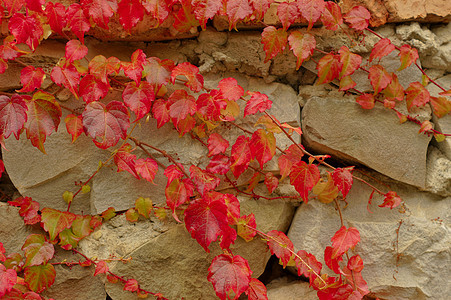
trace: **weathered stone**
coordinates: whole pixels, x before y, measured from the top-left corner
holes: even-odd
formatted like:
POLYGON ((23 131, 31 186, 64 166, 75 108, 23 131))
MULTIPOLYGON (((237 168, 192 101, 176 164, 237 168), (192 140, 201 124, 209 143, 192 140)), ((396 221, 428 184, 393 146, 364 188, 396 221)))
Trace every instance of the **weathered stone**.
POLYGON ((427 168, 427 173, 426 190, 435 193, 444 197, 448 197, 451 196, 451 161, 445 156, 435 147, 431 146, 428 151, 427 168))
MULTIPOLYGON (((342 211, 345 226, 358 228, 362 240, 351 253, 360 255, 364 261, 363 277, 367 282, 370 290, 380 299, 441 299, 451 291, 447 283, 450 275, 449 261, 451 261, 450 243, 451 205, 451 198, 441 198, 435 195, 419 191, 414 188, 385 180, 376 174, 366 171, 370 176, 377 177, 378 182, 368 181, 379 188, 386 190, 386 183, 404 199, 405 213, 399 213, 398 209, 380 208, 375 206, 382 203, 383 198, 376 195, 367 209, 371 188, 356 180, 347 197, 349 205, 345 208, 342 204, 342 211)), ((297 210, 288 235, 293 242, 296 250, 302 249, 315 255, 317 259, 323 263, 323 270, 327 270, 323 261, 325 247, 331 245, 330 239, 341 226, 338 213, 333 204, 325 205, 317 201, 311 201, 307 204, 302 204, 297 210)))
POLYGON ((364 110, 351 98, 326 98, 312 97, 305 105, 302 112, 302 127, 306 146, 320 153, 327 153, 354 163, 361 163, 375 170, 393 178, 420 187, 425 187, 426 171, 426 155, 429 142, 431 138, 418 133, 418 125, 411 123, 399 124, 399 120, 393 113, 378 105, 371 110, 364 110))
POLYGON ((291 281, 286 277, 281 277, 270 282, 267 286, 267 295, 269 300, 296 300, 300 299, 309 300, 313 300, 318 299, 316 291, 309 287, 309 282, 295 281, 291 281))

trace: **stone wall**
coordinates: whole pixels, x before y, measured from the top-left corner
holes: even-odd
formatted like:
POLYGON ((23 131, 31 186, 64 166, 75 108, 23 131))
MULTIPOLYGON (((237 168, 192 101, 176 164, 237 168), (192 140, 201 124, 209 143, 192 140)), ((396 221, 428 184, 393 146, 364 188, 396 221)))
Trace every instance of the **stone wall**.
MULTIPOLYGON (((127 61, 134 50, 141 47, 147 55, 181 62, 188 61, 199 66, 207 87, 214 87, 223 77, 234 77, 244 89, 266 93, 273 102, 271 112, 281 121, 303 127, 303 145, 314 153, 331 155, 338 164, 357 165, 357 174, 378 188, 396 190, 406 203, 403 211, 377 207, 381 200, 377 196, 367 208, 371 189, 356 181, 347 199, 349 204, 343 211, 345 225, 356 227, 361 233, 361 242, 354 251, 362 257, 365 264, 363 275, 373 295, 381 299, 446 299, 451 293, 449 282, 451 273, 451 138, 439 144, 429 137, 418 133, 419 127, 412 123, 399 124, 397 116, 380 105, 370 111, 362 110, 354 99, 339 92, 336 84, 315 85, 315 64, 311 61, 295 72, 296 58, 287 51, 266 64, 259 31, 222 32, 219 20, 215 20, 215 27, 170 41, 138 42, 107 42, 98 40, 121 40, 121 32, 113 38, 96 34, 86 40, 89 59, 98 54, 127 61)), ((131 224, 122 215, 114 218, 80 243, 80 250, 88 256, 106 259, 111 256, 133 258, 128 264, 111 264, 110 269, 124 276, 137 278, 143 288, 161 293, 171 299, 215 299, 213 288, 207 280, 207 269, 213 257, 222 251, 217 247, 207 254, 190 236, 184 227, 171 221, 162 222, 155 218, 131 224)), ((97 169, 98 162, 107 159, 110 153, 97 149, 86 135, 72 144, 63 123, 58 130, 47 139, 45 156, 23 137, 19 140, 8 138, 2 151, 7 172, 18 192, 39 202, 41 206, 64 210, 67 206, 61 199, 62 192, 73 189, 74 182, 85 179, 97 169)), ((451 25, 446 23, 450 14, 428 4, 407 16, 397 6, 399 1, 382 1, 386 10, 376 26, 387 22, 404 22, 400 24, 387 24, 376 29, 378 33, 389 38, 396 44, 407 43, 418 48, 422 65, 430 76, 448 89, 451 85, 451 25), (433 23, 405 22, 412 19, 433 23)), ((319 259, 340 224, 334 207, 314 201, 302 204, 279 200, 269 201, 239 196, 243 214, 254 212, 259 229, 266 232, 274 229, 287 232, 297 248, 313 253, 319 259)), ((78 197, 72 206, 74 213, 100 213, 109 207, 122 210, 132 207, 137 196, 151 197, 154 203, 165 204, 164 188, 167 178, 159 171, 154 183, 134 180, 127 172, 117 173, 113 166, 108 165, 93 179, 91 192, 78 197)), ((57 270, 57 282, 45 294, 56 299, 106 299, 106 294, 113 299, 136 299, 133 294, 123 291, 120 285, 103 282, 88 269, 68 270, 60 265, 57 270)), ((151 121, 134 130, 139 138, 166 150, 187 165, 206 166, 206 149, 188 137, 181 137, 167 124, 157 131, 155 122, 151 121)), ((0 238, 8 252, 19 250, 26 236, 37 229, 24 227, 16 209, 0 203, 0 238), (11 229, 18 233, 11 237, 11 229)), ((286 271, 268 283, 268 299, 315 299, 316 295, 305 282, 296 280, 286 271)), ((239 239, 231 250, 249 260, 255 278, 264 273, 270 255, 264 241, 256 239, 249 243, 239 239)), ((28 59, 36 66, 51 67, 64 53, 64 41, 48 40, 28 59)), ((314 28, 319 35, 318 49, 339 49, 347 37, 341 32, 333 34, 314 28)), ((451 115, 436 119, 429 107, 412 113, 421 120, 432 120, 436 129, 451 133, 451 115)), ((0 78, 0 90, 8 91, 20 88, 19 67, 13 65, 0 78)), ((402 86, 421 79, 421 73, 413 66, 398 74, 402 86)), ((366 59, 377 39, 367 36, 364 44, 355 49, 366 59)), ((286 180, 276 189, 277 195, 292 195, 296 192, 286 180)), ((388 69, 397 70, 397 61, 392 57, 384 61, 388 69)), ((76 100, 66 97, 65 106, 75 109, 80 107, 76 100)), ((235 140, 239 132, 223 129, 228 139, 235 140)), ((274 158, 267 166, 268 170, 278 171, 274 158)), ((62 260, 68 254, 60 250, 56 260, 62 260)), ((277 142, 282 146, 289 144, 281 135, 277 142)), ((439 92, 431 83, 428 88, 433 95, 439 92)), ((252 119, 240 125, 251 127, 256 120, 252 119)), ((359 83, 359 90, 366 90, 364 80, 359 83)), ((111 91, 108 100, 121 96, 111 91)), ((344 1, 346 5, 370 1, 344 1)), ((263 187, 257 187, 258 192, 265 194, 263 187)))

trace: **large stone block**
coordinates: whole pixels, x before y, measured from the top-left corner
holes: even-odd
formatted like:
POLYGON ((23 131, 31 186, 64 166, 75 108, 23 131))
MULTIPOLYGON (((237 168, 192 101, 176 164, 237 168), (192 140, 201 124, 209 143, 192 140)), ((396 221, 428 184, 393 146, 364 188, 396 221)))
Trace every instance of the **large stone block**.
POLYGON ((307 101, 302 112, 302 122, 303 136, 307 147, 319 153, 326 153, 347 160, 352 163, 360 163, 397 180, 413 185, 424 188, 426 176, 426 160, 427 148, 431 137, 418 133, 418 125, 410 123, 399 124, 399 120, 394 113, 378 105, 371 110, 364 110, 351 98, 325 98, 313 97, 307 101))

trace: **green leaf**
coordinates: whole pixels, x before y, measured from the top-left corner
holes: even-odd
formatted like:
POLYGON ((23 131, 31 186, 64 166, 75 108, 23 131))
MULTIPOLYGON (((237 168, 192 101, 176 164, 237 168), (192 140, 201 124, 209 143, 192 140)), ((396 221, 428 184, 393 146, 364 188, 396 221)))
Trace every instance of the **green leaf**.
POLYGON ((50 208, 44 208, 41 212, 41 223, 44 229, 49 233, 51 242, 55 239, 60 232, 67 228, 70 228, 72 224, 76 217, 74 214, 67 212, 63 212, 50 208))
POLYGON ((135 208, 139 214, 143 216, 148 219, 149 217, 150 212, 151 212, 153 207, 152 206, 153 204, 150 198, 146 198, 140 197, 135 201, 135 208))
POLYGON ((56 274, 54 267, 50 264, 42 264, 44 265, 33 266, 25 268, 24 275, 25 282, 27 283, 29 288, 33 291, 39 293, 43 291, 54 283, 56 274))

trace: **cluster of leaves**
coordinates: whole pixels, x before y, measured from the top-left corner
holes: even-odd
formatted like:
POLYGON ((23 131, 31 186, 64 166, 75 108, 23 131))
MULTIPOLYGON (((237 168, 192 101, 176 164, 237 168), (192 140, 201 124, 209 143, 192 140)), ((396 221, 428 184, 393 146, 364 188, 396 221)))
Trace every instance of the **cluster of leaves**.
MULTIPOLYGON (((231 247, 239 236, 249 242, 257 235, 266 240, 269 250, 280 259, 282 266, 293 265, 300 275, 307 277, 321 299, 360 299, 370 291, 362 277, 363 261, 359 255, 348 255, 361 239, 357 228, 342 226, 331 239, 332 244, 324 252, 324 262, 338 276, 329 276, 322 272, 322 265, 314 255, 303 250, 295 251, 293 244, 283 232, 273 231, 266 233, 259 231, 253 214, 241 215, 237 192, 258 197, 252 190, 262 180, 271 196, 280 182, 287 178, 299 194, 299 199, 307 203, 312 197, 324 203, 334 203, 340 209, 338 198, 345 199, 353 183, 352 168, 334 168, 321 179, 318 165, 325 164, 326 156, 313 156, 295 141, 294 135, 302 135, 301 130, 282 123, 268 113, 273 101, 259 91, 245 91, 234 78, 223 78, 214 89, 206 88, 198 67, 186 62, 176 65, 173 61, 149 57, 139 48, 133 53, 129 62, 97 55, 84 65, 88 50, 84 43, 84 36, 93 26, 108 29, 110 21, 118 23, 129 32, 147 15, 158 25, 169 21, 178 32, 187 32, 199 26, 205 28, 207 21, 218 15, 227 17, 231 28, 235 28, 238 22, 259 22, 273 3, 269 0, 181 0, 151 1, 129 0, 83 0, 70 6, 39 0, 3 1, 10 34, 0 47, 0 72, 5 72, 9 61, 15 60, 22 64, 19 57, 34 52, 42 40, 53 32, 67 39, 65 54, 48 74, 41 68, 25 65, 21 72, 22 89, 13 94, 0 95, 0 136, 8 139, 13 133, 17 140, 24 130, 33 146, 45 153, 44 145, 48 136, 58 129, 64 108, 72 112, 63 120, 74 143, 81 134, 88 135, 99 149, 113 149, 111 158, 119 171, 126 171, 136 178, 154 182, 159 162, 150 157, 138 158, 133 152, 139 149, 148 155, 148 149, 160 152, 171 164, 163 169, 168 181, 165 190, 167 208, 176 221, 185 223, 188 232, 208 253, 211 243, 218 241, 224 253, 213 258, 208 277, 220 299, 237 298, 244 292, 251 299, 267 299, 264 284, 253 277, 248 262, 241 256, 233 254, 231 247), (158 128, 170 125, 183 137, 187 133, 208 149, 209 164, 203 169, 193 164, 187 169, 163 150, 142 142, 131 136, 130 125, 154 117, 158 128), (79 114, 61 105, 53 93, 41 87, 47 75, 55 84, 68 90, 85 107, 79 114), (258 129, 250 131, 233 123, 237 118, 258 115, 258 129), (240 128, 243 134, 232 141, 219 134, 222 123, 240 128), (113 83, 121 85, 122 99, 104 103, 113 83), (254 172, 244 192, 235 183, 247 169, 254 172), (294 143, 285 149, 277 147, 277 135, 285 135, 294 143), (265 171, 265 163, 277 158, 280 174, 265 171), (236 194, 215 191, 221 182, 228 182, 236 194), (128 141, 135 142, 136 149, 128 141)), ((24 255, 17 253, 6 255, 0 242, 0 295, 20 299, 40 299, 39 293, 53 284, 56 275, 51 260, 55 243, 67 250, 76 250, 78 242, 116 213, 112 207, 99 216, 77 215, 69 212, 71 202, 78 193, 65 192, 63 197, 70 205, 65 213, 48 207, 41 210, 38 203, 27 197, 9 201, 10 205, 18 206, 26 224, 40 224, 49 235, 30 235, 22 248, 24 255)), ((336 52, 325 53, 317 63, 318 83, 339 82, 340 90, 358 93, 357 101, 364 109, 371 109, 377 101, 396 111, 401 120, 409 119, 394 108, 402 100, 406 100, 408 110, 431 103, 437 116, 444 116, 450 112, 449 90, 442 93, 442 97, 431 97, 421 82, 413 82, 405 91, 394 73, 389 73, 380 65, 362 65, 363 58, 344 46, 336 52), (358 68, 367 72, 374 93, 356 91, 352 76, 358 68)), ((359 5, 343 16, 337 3, 320 0, 300 0, 279 3, 276 11, 283 27, 266 26, 262 33, 262 44, 268 61, 282 52, 288 44, 297 59, 297 69, 317 51, 314 34, 309 30, 320 21, 329 31, 347 26, 358 33, 368 29, 370 13, 359 5), (288 30, 293 23, 308 23, 307 31, 288 30)), ((394 46, 390 40, 381 38, 371 52, 369 61, 379 60, 396 49, 399 53, 401 70, 415 63, 419 53, 408 45, 394 46)), ((85 257, 85 261, 73 262, 83 266, 95 265, 94 275, 105 274, 111 282, 122 281, 125 289, 144 297, 148 294, 135 279, 125 279, 109 272, 106 261, 94 261, 85 257)), ((140 198, 125 214, 130 222, 151 217, 152 212, 161 219, 166 215, 164 208, 156 208, 149 198, 140 198)), ((385 193, 373 188, 385 198, 380 206, 394 208, 401 204, 401 199, 393 190, 385 193)), ((419 132, 434 133, 439 140, 444 135, 433 130, 431 123, 423 123, 419 132)), ((87 187, 88 178, 79 191, 87 187)))

